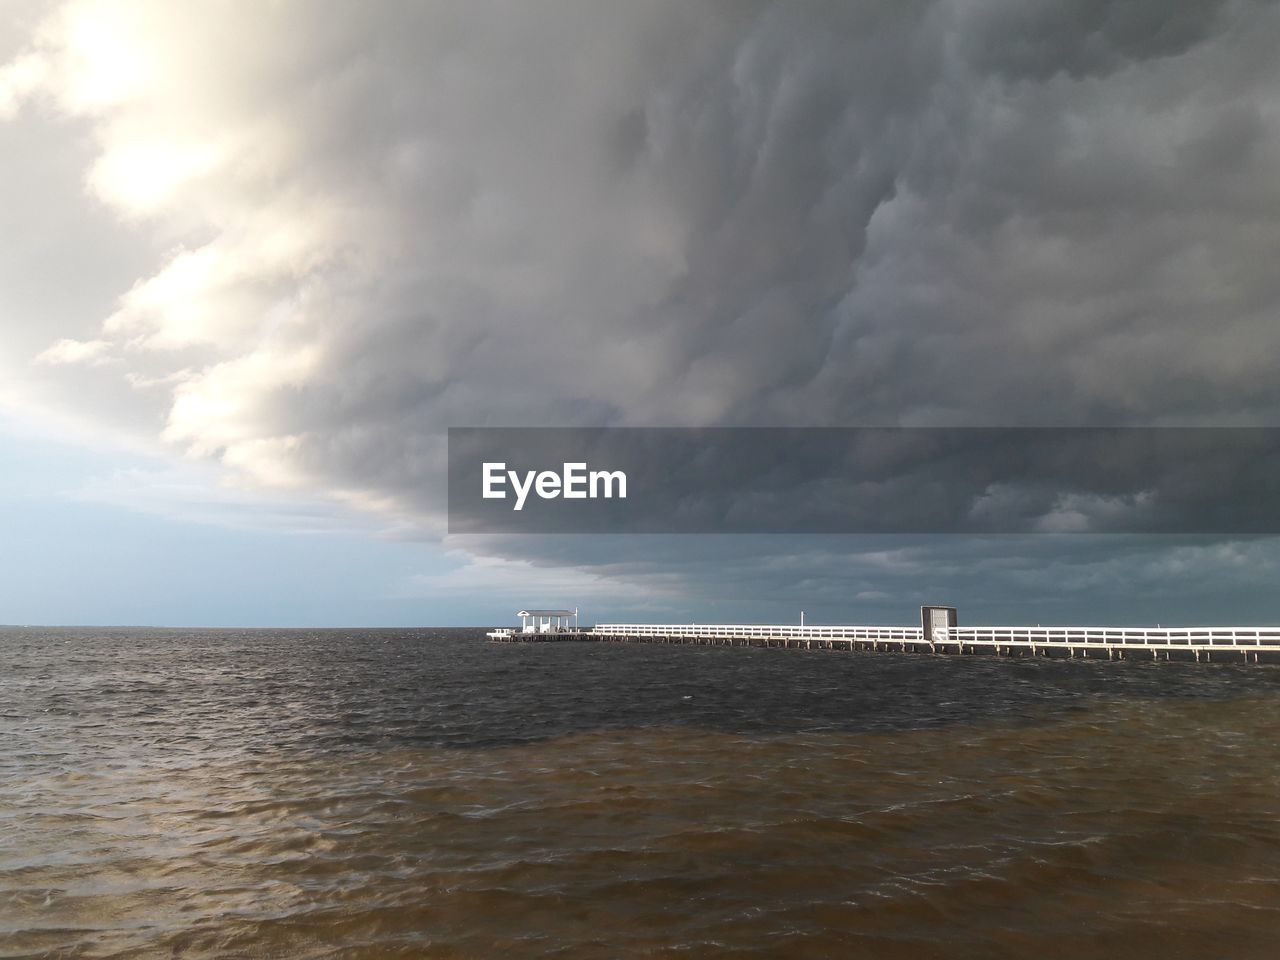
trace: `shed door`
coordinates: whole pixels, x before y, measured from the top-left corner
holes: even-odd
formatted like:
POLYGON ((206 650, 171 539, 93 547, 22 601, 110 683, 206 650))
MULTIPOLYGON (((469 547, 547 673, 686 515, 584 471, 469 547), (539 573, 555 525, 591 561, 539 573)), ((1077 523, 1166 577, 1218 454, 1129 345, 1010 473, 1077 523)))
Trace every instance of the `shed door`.
POLYGON ((930 617, 930 634, 936 636, 939 630, 945 631, 949 625, 949 610, 936 608, 929 611, 930 617))

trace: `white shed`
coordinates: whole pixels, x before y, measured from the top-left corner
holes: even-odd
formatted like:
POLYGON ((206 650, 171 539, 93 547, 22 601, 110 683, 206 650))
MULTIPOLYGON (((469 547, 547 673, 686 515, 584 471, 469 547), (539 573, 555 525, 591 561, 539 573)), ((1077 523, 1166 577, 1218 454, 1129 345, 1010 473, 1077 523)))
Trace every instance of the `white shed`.
POLYGON ((578 610, 555 609, 539 609, 519 610, 516 615, 520 617, 522 621, 521 633, 539 633, 564 632, 570 629, 577 630, 578 610))

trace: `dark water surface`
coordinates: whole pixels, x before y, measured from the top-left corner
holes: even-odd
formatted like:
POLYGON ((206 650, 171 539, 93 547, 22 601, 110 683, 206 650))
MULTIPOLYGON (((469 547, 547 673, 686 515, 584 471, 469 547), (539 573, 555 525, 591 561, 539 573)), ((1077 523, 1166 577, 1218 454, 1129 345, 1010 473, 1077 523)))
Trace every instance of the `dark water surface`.
POLYGON ((549 957, 562 958, 699 957, 1272 957, 1280 955, 1280 667, 1036 660, 599 644, 487 645, 477 631, 213 631, 0 629, 0 957, 549 957))

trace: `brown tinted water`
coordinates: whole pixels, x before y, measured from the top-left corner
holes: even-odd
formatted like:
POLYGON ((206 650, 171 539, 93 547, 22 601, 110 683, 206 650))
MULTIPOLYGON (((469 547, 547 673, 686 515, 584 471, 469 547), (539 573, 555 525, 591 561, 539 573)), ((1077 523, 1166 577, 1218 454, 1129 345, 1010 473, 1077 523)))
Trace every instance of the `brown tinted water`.
POLYGON ((486 645, 475 631, 215 632, 5 630, 0 644, 0 956, 55 957, 1272 957, 1280 942, 1280 667, 1048 661, 595 644, 486 645))

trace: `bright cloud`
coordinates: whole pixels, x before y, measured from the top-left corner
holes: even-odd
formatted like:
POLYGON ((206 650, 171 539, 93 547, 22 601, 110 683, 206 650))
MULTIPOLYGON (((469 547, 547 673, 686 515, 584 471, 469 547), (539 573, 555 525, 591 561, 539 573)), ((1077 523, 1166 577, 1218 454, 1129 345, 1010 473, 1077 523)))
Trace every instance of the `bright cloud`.
POLYGON ((107 355, 113 345, 105 340, 82 341, 69 338, 61 338, 34 358, 37 363, 53 365, 68 364, 100 364, 108 361, 107 355))

